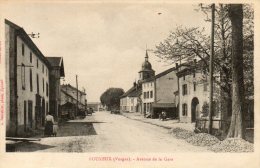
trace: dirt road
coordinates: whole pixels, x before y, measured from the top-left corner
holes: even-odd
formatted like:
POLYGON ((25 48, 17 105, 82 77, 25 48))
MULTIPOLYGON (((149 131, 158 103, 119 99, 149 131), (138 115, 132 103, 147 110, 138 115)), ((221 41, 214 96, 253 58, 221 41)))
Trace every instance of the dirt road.
POLYGON ((190 151, 195 152, 200 152, 207 151, 206 148, 193 146, 183 140, 175 139, 172 135, 168 134, 168 130, 163 128, 138 121, 132 120, 120 115, 111 114, 108 112, 103 111, 94 113, 93 116, 88 116, 84 119, 78 120, 74 120, 61 124, 57 137, 42 138, 41 142, 22 142, 15 145, 15 151, 26 152, 186 152, 190 151))

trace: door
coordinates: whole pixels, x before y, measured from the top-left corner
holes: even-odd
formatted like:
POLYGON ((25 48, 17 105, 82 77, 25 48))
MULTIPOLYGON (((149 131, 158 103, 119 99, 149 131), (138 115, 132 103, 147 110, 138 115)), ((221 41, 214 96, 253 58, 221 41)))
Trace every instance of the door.
POLYGON ((33 107, 32 109, 33 106, 32 101, 28 101, 28 126, 31 128, 33 128, 33 118, 32 111, 33 107))
POLYGON ((27 125, 27 101, 24 101, 24 130, 26 133, 27 125))
POLYGON ((192 122, 195 122, 196 121, 197 111, 197 107, 199 103, 198 97, 197 99, 196 97, 192 99, 191 108, 191 118, 192 122))
POLYGON ((45 100, 43 97, 42 101, 42 105, 41 116, 41 126, 44 126, 45 118, 46 114, 45 113, 46 109, 45 111, 45 100))

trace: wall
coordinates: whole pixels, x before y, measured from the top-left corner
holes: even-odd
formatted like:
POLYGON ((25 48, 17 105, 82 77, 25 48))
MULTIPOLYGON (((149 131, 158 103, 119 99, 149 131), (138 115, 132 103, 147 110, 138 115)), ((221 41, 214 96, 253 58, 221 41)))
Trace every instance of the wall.
POLYGON ((59 113, 60 97, 61 96, 60 89, 60 71, 59 67, 52 67, 51 71, 50 72, 50 110, 51 114, 53 114, 56 121, 58 120, 59 113))
MULTIPOLYGON (((193 73, 188 75, 185 75, 185 80, 184 80, 183 76, 179 78, 180 90, 179 94, 180 96, 180 102, 179 111, 180 121, 183 122, 191 122, 191 107, 192 99, 195 97, 197 97, 199 101, 199 103, 197 106, 197 111, 201 112, 202 111, 202 107, 204 102, 208 102, 209 98, 209 91, 208 93, 209 88, 207 85, 207 91, 204 91, 205 78, 204 77, 201 72, 196 72, 195 78, 194 76, 193 78, 193 73), (186 103, 187 105, 187 116, 183 116, 182 111, 182 104, 183 104, 186 103), (185 95, 183 95, 183 87, 181 87, 185 84, 187 84, 187 94, 185 95), (194 91, 194 85, 193 85, 195 81, 196 85, 196 91, 194 91)), ((198 118, 200 115, 200 113, 198 113, 197 116, 198 118)))
MULTIPOLYGON (((70 95, 75 99, 77 99, 77 93, 76 89, 71 87, 68 85, 63 85, 61 86, 63 90, 64 91, 70 95)), ((83 104, 85 104, 86 96, 86 94, 81 93, 83 92, 78 92, 78 101, 83 104)))
MULTIPOLYGON (((29 125, 28 106, 28 101, 32 101, 32 128, 34 129, 36 125, 35 114, 36 99, 37 89, 37 75, 38 73, 39 81, 39 94, 45 101, 45 110, 43 116, 45 116, 48 111, 47 107, 49 103, 49 96, 47 96, 47 91, 46 84, 50 85, 49 84, 49 71, 47 65, 36 55, 33 52, 25 42, 18 36, 17 39, 17 80, 17 97, 18 95, 17 107, 18 113, 17 111, 18 117, 18 131, 19 133, 24 131, 24 120, 26 120, 26 123, 27 127, 31 127, 29 125), (26 66, 24 75, 25 79, 25 88, 22 87, 22 65, 23 64, 26 66), (30 68, 32 71, 32 92, 30 89, 30 68), (26 118, 24 115, 24 104, 26 100, 26 118), (22 55, 22 44, 24 44, 24 55, 22 55), (32 54, 32 63, 30 60, 30 51, 32 54), (37 65, 37 59, 38 61, 38 68, 37 65), (44 79, 44 84, 43 82, 44 79)), ((42 101, 41 104, 42 106, 42 101)))
POLYGON ((13 113, 16 109, 15 110, 16 104, 16 90, 15 92, 16 84, 15 77, 13 76, 16 76, 16 70, 14 66, 16 63, 16 55, 14 47, 15 47, 14 29, 12 29, 7 25, 5 25, 5 56, 6 54, 5 61, 5 67, 6 71, 5 76, 5 92, 6 90, 5 99, 6 107, 5 105, 6 116, 5 114, 6 120, 6 126, 7 136, 10 136, 15 134, 15 121, 10 118, 11 113, 13 113), (12 89, 9 88, 14 88, 12 89))
POLYGON ((178 79, 175 71, 173 71, 169 73, 156 79, 156 91, 155 89, 156 95, 156 103, 175 103, 175 97, 174 92, 178 91, 178 79))
POLYGON ((152 103, 154 102, 155 98, 154 98, 155 96, 154 81, 148 81, 150 82, 146 82, 142 83, 142 105, 143 103, 142 107, 142 111, 144 112, 148 112, 149 114, 152 110, 152 103), (144 98, 144 93, 147 92, 145 93, 149 92, 149 98, 144 98), (152 97, 151 99, 150 92, 151 90, 152 92, 152 97), (146 111, 143 110, 147 109, 146 110, 146 111), (146 108, 145 106, 146 103, 146 108), (151 105, 148 105, 149 104, 151 105))

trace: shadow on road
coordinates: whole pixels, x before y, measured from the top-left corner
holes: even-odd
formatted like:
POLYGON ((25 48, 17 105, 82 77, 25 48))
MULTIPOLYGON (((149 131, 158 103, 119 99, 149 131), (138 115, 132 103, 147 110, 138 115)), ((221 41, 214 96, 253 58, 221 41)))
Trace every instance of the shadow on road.
POLYGON ((77 136, 79 136, 96 135, 98 135, 97 134, 94 128, 93 124, 96 123, 104 123, 102 122, 91 122, 85 121, 87 122, 69 122, 61 123, 58 130, 57 137, 77 136))
POLYGON ((55 147, 56 146, 45 145, 33 142, 18 142, 14 144, 6 144, 6 152, 31 152, 47 149, 55 147), (26 148, 23 147, 26 146, 26 148))

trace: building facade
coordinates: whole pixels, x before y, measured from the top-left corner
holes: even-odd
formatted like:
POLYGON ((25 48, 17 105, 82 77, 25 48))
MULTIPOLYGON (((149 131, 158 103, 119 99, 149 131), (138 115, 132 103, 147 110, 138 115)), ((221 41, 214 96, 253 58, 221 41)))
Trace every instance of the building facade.
POLYGON ((65 84, 67 85, 61 85, 62 94, 61 97, 61 105, 62 105, 69 101, 72 103, 76 103, 76 106, 78 101, 78 105, 79 113, 83 112, 85 113, 87 109, 87 104, 86 93, 82 91, 81 91, 69 84, 65 84))
POLYGON ((152 78, 144 80, 142 83, 142 99, 143 109, 142 111, 144 115, 150 115, 153 111, 152 104, 153 104, 155 100, 155 95, 154 97, 155 90, 154 79, 152 76, 152 78))
POLYGON ((61 91, 60 82, 61 78, 64 78, 65 76, 64 68, 63 59, 62 57, 47 57, 47 59, 50 63, 51 64, 50 75, 50 112, 54 117, 55 120, 58 121, 58 118, 61 117, 61 91))
POLYGON ((178 78, 176 74, 177 72, 177 68, 173 67, 156 75, 154 81, 154 101, 152 105, 153 110, 153 114, 152 117, 157 118, 159 113, 163 111, 165 111, 168 117, 174 118, 178 118, 178 96, 176 96, 176 92, 178 92, 178 78))
POLYGON ((147 113, 149 115, 151 112, 152 102, 154 102, 154 81, 153 79, 155 75, 155 71, 152 68, 152 66, 148 59, 149 59, 147 51, 146 50, 145 60, 142 65, 141 71, 139 71, 139 81, 137 82, 141 83, 142 91, 141 99, 142 105, 142 111, 141 111, 144 115, 144 117, 147 113))
POLYGON ((134 82, 134 83, 133 87, 132 87, 120 97, 120 110, 123 112, 141 112, 142 103, 140 102, 141 96, 141 84, 138 84, 134 82))
POLYGON ((48 61, 26 33, 23 28, 5 19, 5 46, 6 84, 6 136, 21 136, 25 135, 32 130, 44 126, 45 117, 49 110, 49 83, 50 85, 49 75, 51 66, 48 61))
MULTIPOLYGON (((200 68, 196 65, 195 69, 193 63, 188 64, 190 65, 184 64, 179 66, 177 75, 179 80, 179 97, 180 102, 179 111, 179 117, 181 122, 195 122, 200 119, 209 117, 208 116, 209 91, 209 81, 208 76, 202 68, 200 68)), ((221 115, 218 106, 220 106, 219 102, 213 101, 213 120, 216 120, 213 123, 213 127, 218 127, 218 120, 220 120, 221 115)), ((215 84, 214 87, 214 92, 213 99, 216 100, 219 94, 219 90, 215 84)))

